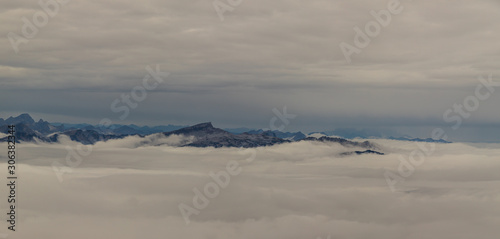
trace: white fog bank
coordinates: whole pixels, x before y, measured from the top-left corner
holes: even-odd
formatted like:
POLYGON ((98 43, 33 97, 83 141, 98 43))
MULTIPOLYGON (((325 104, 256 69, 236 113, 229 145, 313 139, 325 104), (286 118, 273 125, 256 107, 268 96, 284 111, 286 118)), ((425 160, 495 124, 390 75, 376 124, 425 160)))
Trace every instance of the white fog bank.
MULTIPOLYGON (((405 157, 418 146, 414 143, 388 140, 374 140, 388 155, 355 155, 340 157, 339 153, 355 150, 336 145, 313 142, 299 142, 255 149, 170 147, 184 138, 152 139, 168 145, 138 147, 139 138, 130 137, 125 139, 100 143, 93 146, 91 153, 84 145, 79 152, 88 153, 77 167, 71 167, 71 172, 62 173, 61 183, 52 167, 54 160, 66 166, 67 146, 78 153, 77 144, 70 142, 59 144, 18 144, 18 200, 19 219, 16 233, 8 232, 6 222, 2 220, 0 233, 7 233, 12 238, 134 239, 138 238, 241 239, 314 239, 320 238, 343 239, 418 239, 431 238, 447 239, 498 238, 500 230, 500 145, 439 144, 434 152, 403 182, 397 184, 395 193, 391 191, 384 177, 386 171, 397 172, 401 154, 405 157), (208 205, 202 209, 197 209, 193 202, 195 188, 203 192, 205 186, 217 182, 209 175, 226 172, 230 177, 226 187, 219 187, 219 193, 213 198, 207 197, 208 205), (198 212, 190 216, 188 226, 179 208, 182 203, 198 212), (227 166, 233 166, 233 172, 240 171, 231 176, 227 166)), ((0 189, 2 218, 6 218, 6 186, 0 189)), ((6 147, 0 147, 0 170, 6 171, 6 147)))

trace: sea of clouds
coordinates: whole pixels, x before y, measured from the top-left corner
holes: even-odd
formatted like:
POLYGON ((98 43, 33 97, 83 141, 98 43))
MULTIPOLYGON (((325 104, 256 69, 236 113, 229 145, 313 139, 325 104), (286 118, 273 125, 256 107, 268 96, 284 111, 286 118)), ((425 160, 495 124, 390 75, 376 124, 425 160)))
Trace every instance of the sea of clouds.
MULTIPOLYGON (((9 238, 43 238, 102 239, 116 238, 125 239, 148 238, 233 239, 239 238, 280 239, 315 239, 319 238, 374 239, 443 239, 498 238, 500 231, 500 144, 437 144, 435 152, 416 168, 412 175, 396 185, 393 193, 384 178, 385 171, 397 172, 401 154, 405 157, 417 147, 417 143, 387 140, 373 140, 387 155, 362 155, 340 156, 340 153, 359 149, 346 148, 334 143, 298 142, 254 149, 178 147, 174 145, 191 140, 178 136, 166 138, 142 138, 134 137, 97 143, 79 165, 63 175, 61 183, 52 167, 54 160, 64 165, 68 153, 66 146, 77 147, 76 143, 64 139, 58 144, 32 143, 18 144, 18 219, 16 232, 8 232, 5 220, 0 223, 0 233, 7 233, 9 238), (242 172, 231 177, 228 185, 202 209, 196 214, 190 215, 188 225, 178 206, 183 204, 193 207, 194 188, 203 191, 203 187, 214 180, 208 174, 226 170, 228 162, 237 162, 242 172), (246 160, 253 154, 255 159, 246 160)), ((6 218, 7 186, 0 187, 1 218, 6 218)), ((7 172, 6 147, 0 147, 0 171, 7 172)))

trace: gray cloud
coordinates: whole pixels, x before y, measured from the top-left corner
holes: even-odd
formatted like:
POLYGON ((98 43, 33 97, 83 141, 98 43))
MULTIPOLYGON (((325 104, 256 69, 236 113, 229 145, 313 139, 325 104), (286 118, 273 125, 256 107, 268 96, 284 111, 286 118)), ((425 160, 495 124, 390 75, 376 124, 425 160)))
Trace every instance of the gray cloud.
MULTIPOLYGON (((0 77, 2 113, 27 111, 54 118, 56 114, 96 123, 102 118, 114 116, 109 107, 112 101, 139 84, 146 73, 144 66, 159 64, 162 70, 171 72, 171 76, 135 110, 126 121, 140 124, 191 123, 212 120, 224 126, 266 127, 272 108, 286 106, 298 116, 296 129, 315 130, 349 126, 353 124, 382 126, 423 124, 442 125, 442 114, 448 108, 474 92, 478 76, 493 73, 498 82, 499 46, 500 34, 496 33, 499 4, 494 1, 400 1, 405 9, 358 55, 354 54, 352 64, 347 64, 339 47, 340 42, 352 44, 355 33, 352 27, 362 27, 373 18, 369 11, 385 9, 388 1, 317 1, 304 3, 297 1, 246 1, 220 21, 210 1, 193 1, 185 3, 173 1, 121 2, 70 1, 26 44, 21 44, 19 53, 15 54, 7 38, 0 39, 0 77)), ((10 31, 21 35, 22 17, 30 18, 41 9, 36 3, 19 3, 3 2, 4 9, 0 18, 0 35, 6 36, 10 31)), ((497 106, 500 100, 497 93, 481 106, 466 123, 478 126, 495 124, 499 128, 497 106)))
MULTIPOLYGON (((367 156, 337 157, 338 153, 350 150, 337 145, 302 142, 259 148, 256 159, 250 163, 245 161, 246 156, 238 153, 240 149, 180 148, 166 146, 134 147, 141 139, 130 137, 125 139, 96 144, 91 152, 73 172, 64 174, 64 181, 60 184, 50 166, 54 160, 64 164, 67 145, 75 147, 74 143, 65 141, 61 144, 20 144, 19 151, 24 156, 18 172, 22 179, 19 194, 20 221, 18 230, 11 238, 68 238, 136 238, 140 236, 150 238, 176 237, 181 238, 312 238, 331 236, 331 238, 444 238, 468 238, 472 235, 482 238, 490 238, 498 234, 499 210, 498 171, 500 167, 498 144, 467 145, 458 143, 438 145, 434 154, 415 170, 413 175, 397 185, 397 191, 392 194, 383 177, 385 169, 397 172, 399 154, 407 155, 410 151, 418 148, 415 143, 385 140, 375 140, 390 154, 383 156, 367 156), (201 188, 210 181, 209 172, 223 170, 229 160, 236 160, 242 168, 242 173, 230 178, 230 184, 198 215, 191 216, 191 224, 186 225, 178 209, 178 203, 191 203, 194 187, 201 188)), ((0 155, 6 155, 2 146, 0 155)))

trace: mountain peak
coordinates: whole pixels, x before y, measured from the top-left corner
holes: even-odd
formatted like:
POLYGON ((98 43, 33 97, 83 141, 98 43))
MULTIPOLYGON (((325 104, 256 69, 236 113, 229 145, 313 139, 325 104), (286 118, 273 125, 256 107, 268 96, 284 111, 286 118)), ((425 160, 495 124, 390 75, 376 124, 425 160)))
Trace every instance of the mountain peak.
POLYGON ((10 117, 3 123, 8 124, 21 124, 31 125, 35 123, 34 119, 28 114, 27 113, 23 113, 16 117, 10 117))
POLYGON ((35 122, 33 118, 27 113, 23 113, 16 117, 17 119, 21 119, 26 121, 35 122))
POLYGON ((24 113, 20 114, 18 117, 17 115, 17 119, 19 117, 24 117, 22 118, 26 117, 33 118, 27 113, 24 113))
POLYGON ((204 134, 217 132, 222 133, 229 133, 223 130, 215 128, 212 126, 211 122, 205 122, 207 123, 202 123, 192 126, 179 129, 174 131, 166 132, 165 133, 166 135, 175 134, 183 134, 187 135, 194 134, 204 134))
POLYGON ((177 130, 163 133, 165 136, 176 135, 183 135, 190 138, 190 142, 184 146, 201 147, 243 147, 245 148, 263 146, 267 146, 290 141, 262 134, 255 135, 247 134, 234 134, 218 128, 214 128, 211 122, 206 122, 177 130))
POLYGON ((214 128, 211 122, 206 122, 204 123, 197 124, 195 125, 190 127, 190 128, 197 129, 207 129, 214 128))

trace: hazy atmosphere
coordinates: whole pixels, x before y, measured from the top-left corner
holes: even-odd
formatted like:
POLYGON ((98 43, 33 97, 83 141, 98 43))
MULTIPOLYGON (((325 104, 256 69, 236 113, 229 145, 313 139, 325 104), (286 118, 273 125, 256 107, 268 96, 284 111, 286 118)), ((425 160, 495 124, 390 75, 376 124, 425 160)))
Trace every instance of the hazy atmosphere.
POLYGON ((150 0, 142 1, 120 0, 0 0, 0 169, 0 239, 153 239, 158 238, 199 239, 498 239, 500 230, 500 0, 301 0, 150 0))
MULTIPOLYGON (((98 123, 104 117, 125 123, 152 125, 172 123, 190 124, 211 121, 221 127, 267 127, 273 108, 287 107, 289 112, 298 116, 289 129, 309 131, 328 130, 339 127, 429 127, 454 125, 443 121, 443 113, 455 104, 462 104, 467 96, 474 95, 479 75, 486 79, 491 75, 499 83, 500 50, 498 29, 500 2, 491 0, 471 1, 444 0, 440 1, 295 1, 232 1, 240 4, 233 7, 224 1, 219 1, 234 10, 223 11, 222 20, 211 1, 72 1, 60 5, 57 12, 29 39, 23 36, 24 17, 33 24, 33 16, 43 8, 35 1, 1 1, 0 32, 3 36, 13 33, 25 39, 11 42, 9 36, 0 39, 0 110, 7 115, 27 112, 50 121, 98 123), (124 121, 110 110, 111 103, 140 84, 147 73, 146 66, 156 67, 170 73, 124 121), (356 27, 365 32, 365 25, 377 19, 369 12, 387 10, 390 2, 399 3, 398 14, 392 14, 391 18, 358 54, 352 53, 348 62, 340 46, 345 43, 355 47, 356 27)), ((495 92, 479 105, 471 117, 463 121, 463 125, 495 134, 500 133, 499 113, 500 93, 495 92)), ((422 130, 412 129, 414 133, 422 130)))

